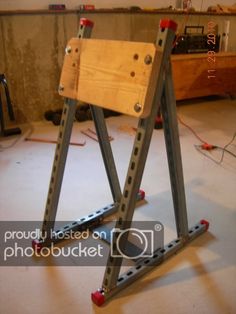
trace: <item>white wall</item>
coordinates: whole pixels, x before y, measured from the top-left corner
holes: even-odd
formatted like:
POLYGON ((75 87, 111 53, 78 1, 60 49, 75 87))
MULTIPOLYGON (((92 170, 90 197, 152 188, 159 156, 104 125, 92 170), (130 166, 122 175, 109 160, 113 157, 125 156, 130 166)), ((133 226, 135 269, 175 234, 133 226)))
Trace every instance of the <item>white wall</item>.
MULTIPOLYGON (((180 0, 0 0, 0 10, 14 10, 47 9, 49 4, 60 3, 64 3, 68 9, 78 9, 79 4, 94 4, 98 8, 128 7, 129 6, 136 5, 142 8, 156 8, 165 7, 170 5, 174 5, 180 0)), ((236 0, 192 0, 193 5, 196 10, 200 10, 202 5, 202 10, 206 10, 208 6, 213 5, 220 3, 226 5, 231 5, 236 3, 236 0)))

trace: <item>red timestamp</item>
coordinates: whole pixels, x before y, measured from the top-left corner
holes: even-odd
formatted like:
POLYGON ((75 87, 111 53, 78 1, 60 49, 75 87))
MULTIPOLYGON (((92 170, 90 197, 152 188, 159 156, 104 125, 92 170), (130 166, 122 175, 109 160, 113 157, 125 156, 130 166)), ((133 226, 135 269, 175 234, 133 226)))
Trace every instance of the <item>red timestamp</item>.
POLYGON ((207 40, 208 49, 207 56, 207 60, 209 65, 209 69, 207 70, 208 74, 208 79, 211 79, 216 78, 216 52, 214 51, 216 43, 216 31, 215 26, 216 28, 216 23, 212 21, 209 21, 207 27, 208 25, 207 40))
POLYGON ((211 79, 217 77, 214 74, 216 73, 215 64, 216 60, 215 51, 211 51, 211 50, 207 52, 207 60, 210 66, 211 67, 207 70, 208 74, 208 79, 211 79))

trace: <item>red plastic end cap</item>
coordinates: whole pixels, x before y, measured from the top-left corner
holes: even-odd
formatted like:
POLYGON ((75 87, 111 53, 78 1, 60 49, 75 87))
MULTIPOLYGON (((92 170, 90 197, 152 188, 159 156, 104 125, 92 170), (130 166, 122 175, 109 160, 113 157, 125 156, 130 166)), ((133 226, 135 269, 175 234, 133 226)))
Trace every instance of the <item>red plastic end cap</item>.
POLYGON ((37 240, 33 240, 32 243, 32 248, 33 248, 35 252, 40 253, 40 252, 43 247, 42 243, 41 243, 37 240))
POLYGON ((158 123, 163 123, 163 120, 161 116, 157 116, 155 122, 158 123))
POLYGON ((141 200, 145 199, 145 191, 140 189, 139 192, 141 196, 141 200))
POLYGON ((100 291, 96 291, 96 292, 91 293, 91 298, 94 304, 98 305, 96 306, 101 306, 103 305, 105 301, 105 297, 104 296, 100 291))
POLYGON ((94 23, 90 20, 85 18, 81 18, 80 21, 80 25, 87 26, 92 28, 94 25, 94 23))
POLYGON ((206 232, 209 228, 209 222, 203 219, 203 220, 200 221, 200 223, 206 226, 206 232))
POLYGON ((177 23, 172 20, 168 19, 164 19, 160 21, 160 28, 167 28, 171 29, 175 32, 176 32, 178 25, 177 23))

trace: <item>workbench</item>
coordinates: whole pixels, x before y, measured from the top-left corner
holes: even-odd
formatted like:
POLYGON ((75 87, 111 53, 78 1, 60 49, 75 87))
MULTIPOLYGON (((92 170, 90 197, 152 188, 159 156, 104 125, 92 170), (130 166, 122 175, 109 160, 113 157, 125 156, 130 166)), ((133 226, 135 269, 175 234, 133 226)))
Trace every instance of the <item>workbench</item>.
POLYGON ((236 95, 236 52, 221 52, 210 55, 206 53, 173 55, 171 57, 173 69, 173 76, 176 99, 179 100, 212 95, 236 95))

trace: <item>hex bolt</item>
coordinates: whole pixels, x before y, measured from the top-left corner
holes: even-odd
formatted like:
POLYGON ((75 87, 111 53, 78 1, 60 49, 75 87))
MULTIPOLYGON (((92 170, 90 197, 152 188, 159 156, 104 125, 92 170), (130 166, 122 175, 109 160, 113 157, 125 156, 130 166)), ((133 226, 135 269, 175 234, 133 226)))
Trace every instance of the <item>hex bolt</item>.
POLYGON ((67 46, 65 50, 66 54, 70 54, 72 50, 73 49, 69 46, 67 46))
POLYGON ((59 86, 58 91, 60 92, 64 91, 64 86, 60 85, 59 86))
POLYGON ((144 60, 145 64, 147 64, 148 65, 152 63, 152 56, 150 55, 146 55, 145 59, 144 60))
POLYGON ((137 102, 134 106, 134 108, 135 112, 139 113, 142 109, 142 105, 138 103, 137 102))

